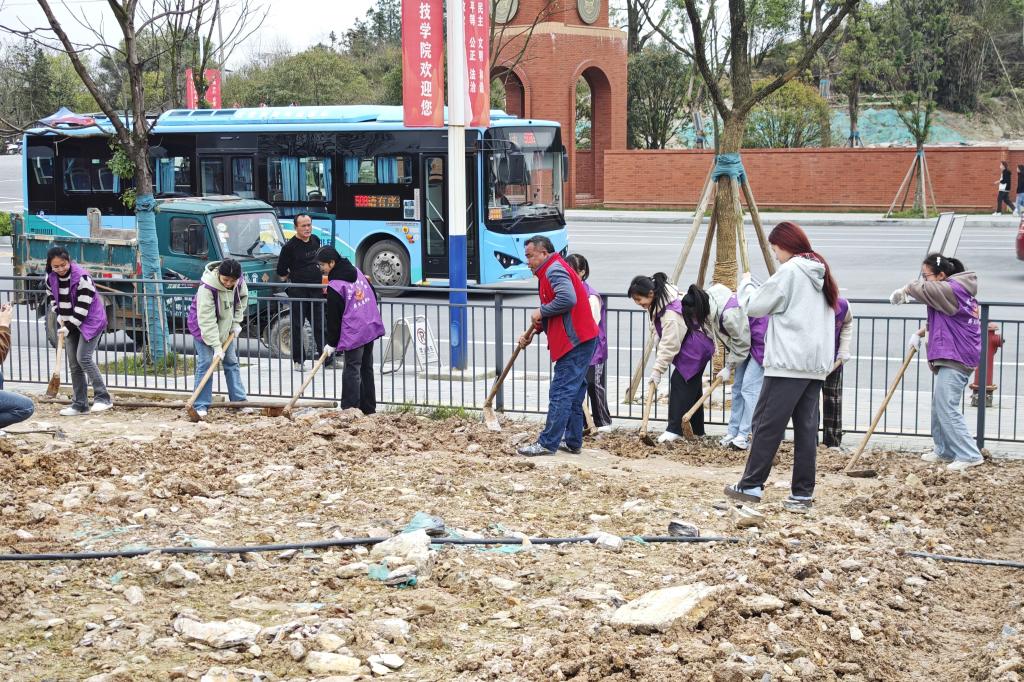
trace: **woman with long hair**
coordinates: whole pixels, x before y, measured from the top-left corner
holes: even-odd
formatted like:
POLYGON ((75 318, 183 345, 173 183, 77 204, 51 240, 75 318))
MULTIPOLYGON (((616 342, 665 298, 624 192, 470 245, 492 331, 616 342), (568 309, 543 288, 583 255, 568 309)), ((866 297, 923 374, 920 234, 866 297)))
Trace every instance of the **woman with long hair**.
MULTIPOLYGON (((659 443, 672 442, 683 435, 682 417, 702 396, 702 374, 715 351, 715 346, 707 327, 710 314, 708 294, 695 285, 691 285, 685 295, 680 296, 678 290, 668 282, 668 276, 660 272, 650 277, 638 276, 633 279, 627 293, 637 305, 647 310, 658 339, 655 361, 649 380, 656 388, 671 366, 674 370, 670 378, 668 423, 665 431, 658 439, 659 443)), ((702 408, 696 412, 690 422, 694 435, 704 436, 704 412, 702 408)))
POLYGON ((750 317, 769 316, 764 355, 764 380, 752 420, 752 444, 743 476, 738 484, 727 486, 725 492, 728 497, 745 502, 759 502, 788 422, 792 419, 794 426, 794 462, 790 497, 783 503, 787 510, 805 513, 812 505, 815 481, 820 392, 835 358, 835 318, 839 297, 838 288, 824 257, 814 251, 805 232, 793 222, 782 222, 773 229, 768 240, 780 264, 779 269, 760 287, 754 284, 750 272, 743 273, 739 289, 740 302, 750 317))
POLYGON ((599 432, 608 432, 612 430, 612 422, 606 396, 606 365, 608 357, 607 322, 607 305, 605 300, 597 290, 589 284, 590 267, 586 258, 577 252, 566 256, 566 261, 580 277, 587 292, 591 311, 599 330, 598 341, 586 375, 588 397, 590 402, 592 417, 599 432))

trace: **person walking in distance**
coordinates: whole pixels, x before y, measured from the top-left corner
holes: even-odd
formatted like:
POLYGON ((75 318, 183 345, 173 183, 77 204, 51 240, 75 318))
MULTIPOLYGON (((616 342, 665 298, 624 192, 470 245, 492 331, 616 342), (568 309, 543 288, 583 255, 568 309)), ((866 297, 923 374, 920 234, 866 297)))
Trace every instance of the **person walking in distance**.
MULTIPOLYGON (((627 293, 637 305, 647 310, 658 339, 654 364, 648 381, 656 388, 671 368, 667 429, 658 438, 659 443, 676 441, 683 435, 682 417, 702 396, 702 374, 714 355, 715 345, 707 328, 710 315, 710 306, 707 294, 694 283, 682 297, 676 288, 668 283, 667 274, 659 272, 650 277, 638 276, 633 279, 627 293)), ((694 435, 705 436, 703 407, 695 413, 690 422, 694 435)))
POLYGON ((1017 164, 1017 171, 1016 200, 1015 204, 1014 215, 1020 216, 1024 216, 1024 164, 1017 164))
POLYGON ((606 366, 608 355, 607 326, 607 303, 600 293, 588 283, 590 272, 589 264, 586 258, 579 254, 571 254, 565 259, 580 278, 587 291, 589 304, 599 331, 598 343, 587 372, 587 390, 594 424, 599 432, 611 432, 612 423, 607 401, 606 386, 606 366))
POLYGON ((325 303, 326 323, 325 333, 327 342, 322 351, 330 357, 336 352, 344 354, 344 367, 340 408, 358 407, 364 414, 376 413, 376 404, 373 359, 373 343, 384 335, 385 331, 374 289, 362 272, 332 247, 326 246, 319 251, 317 258, 321 272, 329 278, 325 303))
POLYGON ((845 364, 850 358, 850 347, 853 331, 853 316, 847 298, 839 297, 835 317, 835 355, 834 368, 826 378, 823 387, 822 418, 823 428, 823 442, 826 447, 837 449, 841 448, 843 434, 842 423, 842 401, 843 369, 845 364))
POLYGON ((731 399, 730 419, 725 436, 719 442, 721 446, 744 451, 749 449, 749 439, 753 412, 763 383, 764 338, 769 318, 748 318, 739 304, 738 297, 726 286, 716 283, 707 289, 711 311, 711 326, 718 342, 725 350, 724 366, 717 376, 725 382, 734 377, 731 399))
POLYGON ((996 183, 998 188, 996 209, 993 215, 1003 215, 1003 206, 1004 204, 1014 212, 1014 204, 1010 199, 1011 179, 1012 181, 1011 173, 1007 161, 1000 161, 1000 176, 996 183))
POLYGON ((753 442, 740 483, 725 487, 725 496, 744 502, 759 503, 788 422, 792 419, 794 427, 794 461, 790 496, 783 504, 787 510, 806 513, 812 506, 815 485, 820 393, 825 379, 831 370, 835 355, 835 317, 839 298, 838 289, 825 259, 814 251, 805 232, 793 222, 781 222, 773 229, 768 240, 780 264, 778 270, 760 287, 754 285, 750 272, 742 273, 738 299, 749 317, 770 316, 765 341, 764 368, 765 377, 752 420, 753 442))
MULTIPOLYGON (((312 233, 312 221, 310 215, 300 214, 293 219, 295 234, 282 248, 278 260, 277 273, 281 280, 296 284, 321 284, 323 279, 315 256, 321 247, 321 239, 312 233)), ((306 367, 304 353, 304 325, 308 319, 312 329, 315 349, 324 346, 323 312, 317 300, 322 296, 317 289, 306 287, 291 287, 286 290, 290 303, 291 354, 296 370, 301 371, 306 367)))
POLYGON ((102 298, 98 293, 87 270, 71 260, 68 250, 61 246, 54 246, 48 250, 46 264, 48 301, 57 318, 58 326, 57 333, 65 337, 68 364, 72 382, 72 404, 59 412, 63 416, 73 416, 104 411, 112 407, 112 400, 94 358, 96 348, 107 324, 107 317, 102 298), (93 388, 94 400, 91 410, 88 401, 88 386, 90 382, 93 388))
MULTIPOLYGON (((0 429, 5 428, 9 426, 29 419, 34 413, 34 405, 31 399, 23 395, 3 390, 3 381, 2 364, 6 361, 11 345, 11 324, 13 313, 11 303, 5 303, 0 306, 0 429)), ((1 429, 0 437, 7 435, 1 429)))
MULTIPOLYGON (((541 306, 532 313, 531 318, 535 330, 545 333, 551 360, 555 363, 549 390, 549 406, 545 425, 536 442, 517 449, 518 454, 525 456, 553 455, 559 448, 574 454, 581 452, 584 426, 582 403, 587 391, 586 375, 598 342, 599 330, 590 306, 587 290, 578 275, 558 253, 549 238, 535 235, 526 241, 525 252, 528 265, 538 280, 541 306)), ((519 338, 519 347, 526 348, 533 338, 525 334, 519 338)))
POLYGON ((927 326, 911 335, 907 345, 920 349, 927 334, 926 352, 929 366, 934 375, 931 427, 935 447, 933 452, 927 453, 921 458, 928 462, 947 462, 949 471, 962 471, 983 463, 984 459, 975 441, 971 438, 960 404, 971 373, 981 360, 982 331, 980 321, 980 308, 976 298, 978 288, 976 273, 967 271, 959 260, 934 253, 928 255, 922 265, 921 280, 912 282, 892 293, 890 301, 897 306, 912 298, 927 305, 927 326))

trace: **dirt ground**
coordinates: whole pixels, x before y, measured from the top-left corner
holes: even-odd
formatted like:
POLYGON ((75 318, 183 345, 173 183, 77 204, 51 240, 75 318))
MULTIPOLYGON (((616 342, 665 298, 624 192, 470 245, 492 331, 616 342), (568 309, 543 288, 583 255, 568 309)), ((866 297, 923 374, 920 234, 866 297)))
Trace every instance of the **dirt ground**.
POLYGON ((582 455, 527 459, 513 455, 515 445, 534 436, 536 424, 508 421, 497 435, 478 422, 389 413, 364 418, 328 410, 302 415, 296 420, 215 413, 210 423, 192 425, 179 412, 135 410, 68 420, 42 405, 35 419, 63 427, 67 442, 38 435, 0 439, 0 553, 75 552, 145 547, 261 544, 396 534, 420 511, 435 515, 459 535, 569 537, 604 531, 618 536, 665 535, 672 518, 695 524, 704 536, 736 537, 737 543, 655 544, 628 539, 618 551, 590 543, 520 548, 437 547, 411 587, 394 587, 368 577, 365 564, 377 563, 361 548, 218 555, 158 555, 73 562, 6 562, 0 568, 0 680, 144 680, 354 680, 378 675, 411 680, 844 680, 1020 680, 1024 673, 1024 573, 1013 569, 934 562, 905 556, 905 550, 1017 560, 1024 556, 1024 462, 999 461, 956 475, 907 453, 871 452, 864 464, 880 469, 879 479, 851 479, 840 474, 846 456, 821 451, 816 508, 806 516, 783 511, 791 457, 785 448, 767 489, 762 526, 739 528, 721 487, 738 479, 745 455, 720 449, 712 440, 647 449, 628 431, 589 440, 582 455), (722 589, 692 618, 648 635, 612 624, 616 608, 655 589, 701 582, 722 589), (187 625, 231 620, 245 636, 213 643, 187 634, 187 625), (311 672, 332 651, 353 668, 339 673, 311 672))

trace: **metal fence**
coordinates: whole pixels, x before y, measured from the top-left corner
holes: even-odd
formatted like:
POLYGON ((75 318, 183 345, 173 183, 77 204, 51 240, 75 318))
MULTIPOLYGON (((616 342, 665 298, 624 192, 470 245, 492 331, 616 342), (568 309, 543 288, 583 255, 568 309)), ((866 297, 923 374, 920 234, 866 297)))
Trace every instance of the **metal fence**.
MULTIPOLYGON (((414 289, 404 297, 383 299, 381 307, 386 333, 374 348, 376 392, 380 404, 481 409, 492 383, 511 354, 536 305, 536 298, 521 291, 471 290, 466 308, 468 331, 465 369, 451 368, 447 290, 414 289)), ((169 355, 161 368, 145 361, 145 310, 138 291, 115 292, 110 281, 99 283, 114 327, 101 338, 96 357, 108 387, 190 392, 194 387, 194 343, 186 328, 187 311, 195 290, 193 282, 164 281, 160 301, 166 316, 169 355)), ((903 360, 908 336, 924 324, 924 307, 912 305, 891 309, 885 300, 852 299, 856 324, 851 359, 844 368, 843 423, 846 432, 865 432, 903 360), (884 314, 858 315, 858 306, 870 307, 885 303, 884 314)), ((252 283, 246 328, 238 345, 243 381, 251 398, 292 396, 323 345, 308 322, 304 325, 306 370, 295 369, 290 354, 290 314, 295 302, 285 297, 285 285, 252 283)), ((996 385, 990 405, 983 397, 973 407, 969 390, 962 406, 970 424, 975 424, 980 445, 987 440, 1022 442, 1022 320, 1008 319, 1017 304, 982 303, 982 328, 994 321, 1002 339, 991 377, 982 376, 979 383, 996 385)), ((12 349, 3 367, 7 382, 46 383, 53 369, 55 336, 38 313, 45 308, 38 279, 16 277, 0 280, 0 300, 15 303, 12 349)), ((608 297, 609 357, 607 363, 607 391, 613 419, 640 419, 643 388, 631 403, 626 401, 631 375, 650 332, 646 314, 624 296, 608 297)), ((496 408, 511 413, 545 413, 552 369, 542 336, 521 354, 495 401, 496 408)), ((875 432, 887 435, 930 435, 932 375, 923 359, 914 360, 875 432)), ((307 398, 340 399, 342 364, 340 357, 333 368, 322 370, 304 393, 307 398)), ((722 425, 728 421, 729 387, 713 394, 705 423, 722 425)), ((319 287, 309 284, 306 302, 313 316, 322 319, 324 300, 319 287)), ((664 419, 666 403, 656 400, 652 420, 664 419)), ((221 376, 217 375, 213 390, 226 390, 221 376)), ((983 359, 990 341, 984 336, 983 359)))

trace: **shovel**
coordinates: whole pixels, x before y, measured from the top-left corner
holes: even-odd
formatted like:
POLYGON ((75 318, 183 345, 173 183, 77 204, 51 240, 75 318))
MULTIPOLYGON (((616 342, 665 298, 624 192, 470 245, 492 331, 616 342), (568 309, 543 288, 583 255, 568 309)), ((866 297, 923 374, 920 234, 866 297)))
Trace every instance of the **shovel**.
POLYGON ((648 394, 645 400, 642 415, 642 422, 640 430, 640 439, 643 444, 650 446, 655 446, 656 442, 648 433, 648 425, 651 409, 656 392, 656 386, 652 381, 648 387, 648 394))
POLYGON ((885 411, 887 406, 901 382, 904 375, 917 351, 915 347, 910 347, 906 356, 900 368, 894 378, 883 401, 879 407, 870 426, 843 472, 848 476, 856 478, 872 478, 877 477, 877 470, 868 468, 858 470, 853 468, 857 463, 867 444, 885 411))
POLYGON ((61 385, 61 374, 64 355, 64 343, 65 335, 58 333, 58 338, 56 352, 55 367, 47 386, 46 395, 51 398, 56 397, 61 385))
POLYGON ((279 413, 275 414, 273 411, 277 408, 266 408, 265 413, 268 416, 276 416, 282 414, 291 420, 291 413, 293 407, 326 361, 330 354, 328 351, 324 351, 319 358, 301 385, 293 395, 290 400, 279 413))
POLYGON ((589 407, 587 397, 582 402, 582 409, 585 419, 585 426, 584 435, 593 435, 598 432, 589 407))
MULTIPOLYGON (((196 422, 200 421, 201 417, 193 406, 200 393, 206 385, 221 362, 218 357, 214 357, 210 366, 193 392, 187 401, 185 407, 191 421, 196 422)), ((228 336, 221 349, 224 353, 234 338, 234 332, 228 334, 228 336)))
POLYGON ((689 440, 695 437, 689 422, 695 413, 700 410, 716 389, 723 383, 721 377, 716 377, 698 401, 683 415, 682 419, 684 434, 689 440))
MULTIPOLYGON (((486 399, 483 409, 483 415, 484 421, 488 429, 495 432, 501 432, 501 427, 497 415, 494 410, 492 404, 497 392, 506 378, 519 354, 524 347, 523 345, 517 343, 510 358, 506 364, 502 372, 492 387, 486 399)), ((536 331, 535 327, 531 324, 530 328, 523 333, 527 342, 531 341, 536 331)))

